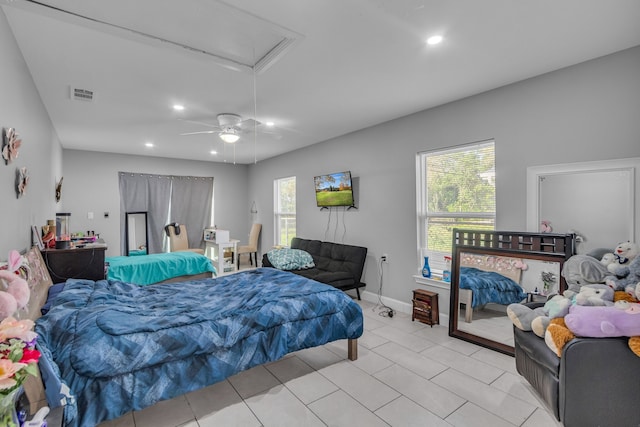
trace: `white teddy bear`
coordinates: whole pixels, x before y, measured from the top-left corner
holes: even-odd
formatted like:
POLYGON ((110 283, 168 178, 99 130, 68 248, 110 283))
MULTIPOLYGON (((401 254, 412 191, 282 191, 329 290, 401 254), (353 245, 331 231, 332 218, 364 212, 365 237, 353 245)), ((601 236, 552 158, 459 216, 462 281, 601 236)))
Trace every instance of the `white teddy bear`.
POLYGON ((625 267, 629 265, 633 259, 637 257, 640 253, 640 247, 635 243, 629 241, 618 244, 613 253, 615 260, 607 265, 608 270, 612 273, 617 275, 621 275, 619 270, 621 270, 625 267))

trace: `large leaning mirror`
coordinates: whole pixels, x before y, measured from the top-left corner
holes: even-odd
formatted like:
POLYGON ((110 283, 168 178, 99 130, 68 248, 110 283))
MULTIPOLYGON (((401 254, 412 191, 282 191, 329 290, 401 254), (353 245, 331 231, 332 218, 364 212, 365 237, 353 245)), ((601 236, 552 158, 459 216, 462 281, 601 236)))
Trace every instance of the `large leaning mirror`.
POLYGON ((144 255, 148 254, 148 237, 147 216, 147 212, 127 212, 125 216, 125 234, 127 239, 126 252, 125 256, 144 255))
POLYGON ((565 260, 575 253, 575 235, 569 234, 511 232, 454 229, 449 331, 449 335, 508 354, 513 355, 514 349, 512 323, 506 315, 506 307, 510 304, 536 300, 543 301, 548 295, 564 291, 566 284, 560 273, 565 260))

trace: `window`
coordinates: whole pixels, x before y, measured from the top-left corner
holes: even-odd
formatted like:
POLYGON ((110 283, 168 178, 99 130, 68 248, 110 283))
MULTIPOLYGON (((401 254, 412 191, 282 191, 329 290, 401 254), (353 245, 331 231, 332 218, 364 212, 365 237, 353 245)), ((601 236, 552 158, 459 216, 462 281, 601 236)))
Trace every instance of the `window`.
POLYGON ((296 236, 296 177, 289 177, 274 180, 274 203, 275 235, 274 241, 276 245, 289 246, 292 238, 296 236))
POLYGON ((444 261, 444 255, 452 253, 452 228, 482 229, 495 230, 495 156, 494 141, 492 140, 438 151, 419 153, 417 157, 417 178, 418 182, 417 213, 419 234, 418 243, 420 249, 419 260, 424 255, 433 256, 435 266, 444 261))

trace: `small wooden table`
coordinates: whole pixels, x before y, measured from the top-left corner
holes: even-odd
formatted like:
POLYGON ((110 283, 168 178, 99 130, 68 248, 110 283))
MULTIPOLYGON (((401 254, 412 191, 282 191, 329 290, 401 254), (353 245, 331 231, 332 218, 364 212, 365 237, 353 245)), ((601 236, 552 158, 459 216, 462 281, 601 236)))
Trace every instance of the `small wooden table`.
POLYGON ((431 326, 431 327, 435 324, 439 324, 438 294, 437 293, 421 289, 415 289, 413 292, 413 299, 412 322, 416 319, 431 326))

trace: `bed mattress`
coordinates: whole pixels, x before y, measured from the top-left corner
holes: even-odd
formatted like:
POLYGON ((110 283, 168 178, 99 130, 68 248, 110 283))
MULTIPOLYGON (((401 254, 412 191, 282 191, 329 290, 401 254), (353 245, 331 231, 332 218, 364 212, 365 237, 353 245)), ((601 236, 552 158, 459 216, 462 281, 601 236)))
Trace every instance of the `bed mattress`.
POLYGON ((107 279, 117 280, 140 285, 146 285, 161 282, 178 276, 189 275, 194 275, 207 272, 215 273, 216 271, 210 259, 203 255, 193 252, 183 251, 136 256, 124 256, 108 257, 104 260, 108 265, 107 279))

